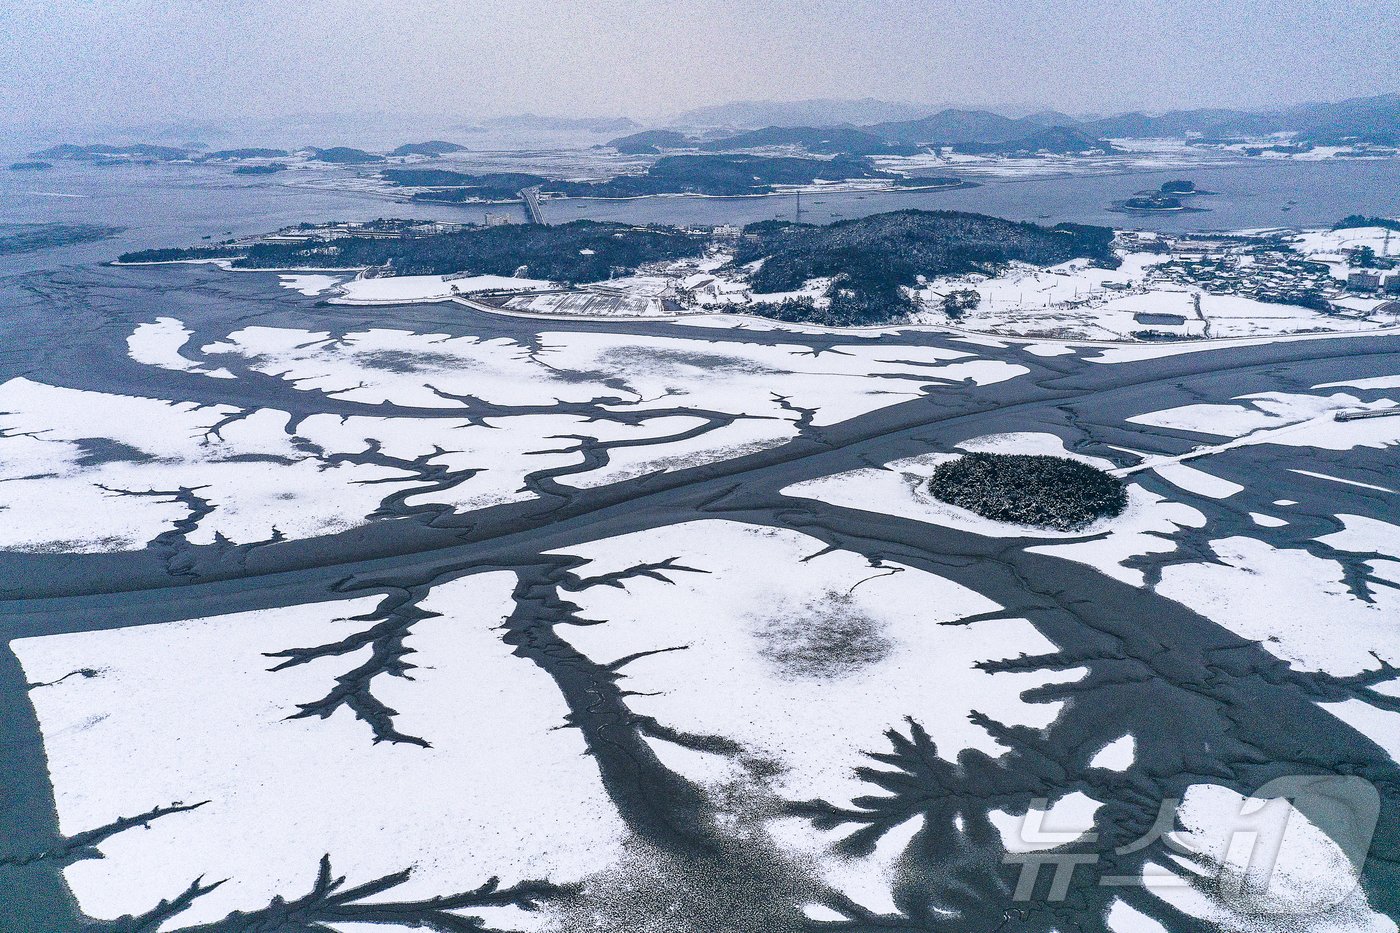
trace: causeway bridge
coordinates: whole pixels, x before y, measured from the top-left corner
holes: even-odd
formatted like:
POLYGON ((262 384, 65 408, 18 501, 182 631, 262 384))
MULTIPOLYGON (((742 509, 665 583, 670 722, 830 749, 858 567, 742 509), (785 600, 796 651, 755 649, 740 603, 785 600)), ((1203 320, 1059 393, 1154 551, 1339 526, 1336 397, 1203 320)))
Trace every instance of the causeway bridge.
POLYGON ((533 186, 522 189, 519 193, 525 208, 529 223, 536 224, 544 224, 544 221, 539 198, 540 190, 539 186, 533 186))

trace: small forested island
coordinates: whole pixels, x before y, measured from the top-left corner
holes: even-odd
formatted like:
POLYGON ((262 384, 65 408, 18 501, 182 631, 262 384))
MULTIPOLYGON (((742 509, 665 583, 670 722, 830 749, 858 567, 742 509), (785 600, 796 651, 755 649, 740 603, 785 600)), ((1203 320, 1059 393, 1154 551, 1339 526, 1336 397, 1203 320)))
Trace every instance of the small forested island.
POLYGON ((1081 461, 1056 456, 973 452, 937 466, 928 483, 928 490, 935 498, 993 520, 1063 531, 1078 531, 1096 521, 1121 514, 1127 506, 1127 493, 1121 480, 1081 461))
POLYGON ((356 148, 340 146, 327 148, 310 147, 305 151, 309 159, 326 163, 354 165, 381 162, 385 160, 384 156, 372 153, 356 148))
POLYGON ((1352 229, 1368 227, 1377 227, 1394 231, 1400 232, 1400 220, 1355 214, 1349 215, 1333 225, 1332 230, 1352 229))
POLYGON ((691 148, 697 145, 697 141, 679 132, 668 130, 648 130, 607 141, 605 145, 623 154, 657 154, 663 149, 674 149, 691 148))
POLYGON ((13 171, 41 171, 51 169, 54 167, 51 162, 37 161, 22 161, 13 163, 8 167, 13 171))
POLYGON ((387 154, 392 157, 406 157, 416 155, 432 158, 436 158, 443 155, 466 150, 466 147, 455 143, 439 140, 431 140, 426 142, 401 145, 387 154))
POLYGON ((1132 212, 1195 212, 1203 209, 1189 206, 1186 201, 1198 195, 1209 195, 1214 193, 1198 188, 1193 181, 1178 179, 1164 182, 1156 189, 1140 191, 1131 197, 1116 205, 1117 209, 1132 212))
POLYGON ((120 255, 121 263, 164 262, 197 259, 229 259, 232 267, 248 269, 388 267, 399 275, 444 275, 466 270, 479 274, 513 276, 525 269, 531 277, 566 283, 599 282, 619 270, 633 270, 646 263, 699 256, 706 250, 707 238, 667 227, 638 227, 617 223, 581 220, 559 225, 522 224, 471 228, 447 233, 391 238, 352 236, 291 242, 263 242, 240 246, 220 246, 148 250, 120 255))
MULTIPOLYGON (((355 165, 385 162, 385 156, 350 147, 306 147, 295 152, 280 148, 246 147, 207 151, 199 143, 176 146, 145 144, 118 145, 102 144, 83 145, 64 143, 30 154, 33 159, 81 162, 99 166, 131 164, 230 162, 289 158, 295 155, 314 161, 336 164, 355 165)), ((435 152, 455 151, 460 148, 451 143, 431 142, 400 148, 435 152)))
POLYGON ((34 158, 74 161, 84 161, 102 164, 123 160, 174 161, 190 159, 195 155, 191 150, 176 147, 148 144, 137 144, 121 146, 102 144, 81 145, 64 143, 31 154, 34 158))
POLYGON ((253 176, 274 174, 285 170, 289 167, 284 163, 275 162, 266 164, 240 166, 233 169, 233 174, 242 175, 249 175, 253 176))
POLYGON ((207 153, 202 157, 206 160, 233 160, 271 158, 285 158, 291 154, 287 150, 270 148, 249 147, 214 151, 207 153))
POLYGON ((1133 211, 1153 212, 1180 211, 1184 209, 1182 201, 1177 197, 1155 194, 1133 196, 1122 203, 1124 208, 1133 211))
POLYGON ((716 196, 736 196, 772 193, 777 185, 808 185, 818 181, 844 181, 854 179, 881 179, 893 182, 903 177, 877 169, 868 159, 840 155, 830 159, 725 154, 664 156, 640 174, 622 174, 605 181, 567 181, 525 173, 491 173, 478 175, 438 169, 383 169, 381 178, 397 186, 432 188, 412 195, 414 201, 466 202, 514 199, 523 187, 540 187, 543 192, 572 197, 621 198, 668 194, 694 194, 716 196))

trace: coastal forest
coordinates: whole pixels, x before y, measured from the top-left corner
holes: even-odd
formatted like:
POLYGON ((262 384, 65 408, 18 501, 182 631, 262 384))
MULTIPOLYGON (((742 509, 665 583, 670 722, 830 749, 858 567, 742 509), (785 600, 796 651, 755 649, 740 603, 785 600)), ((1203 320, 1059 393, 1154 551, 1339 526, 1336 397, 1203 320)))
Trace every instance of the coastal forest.
POLYGON ((750 278, 756 293, 790 292, 814 278, 832 278, 826 308, 804 298, 765 305, 760 311, 783 320, 839 326, 886 323, 915 311, 915 304, 904 289, 918 286, 921 279, 977 273, 995 274, 1014 261, 1046 266, 1082 257, 1106 267, 1116 267, 1119 261, 1112 251, 1113 231, 1108 228, 1065 223, 1050 227, 965 212, 902 210, 819 226, 781 221, 763 221, 746 227, 733 261, 736 266, 763 261, 750 278))

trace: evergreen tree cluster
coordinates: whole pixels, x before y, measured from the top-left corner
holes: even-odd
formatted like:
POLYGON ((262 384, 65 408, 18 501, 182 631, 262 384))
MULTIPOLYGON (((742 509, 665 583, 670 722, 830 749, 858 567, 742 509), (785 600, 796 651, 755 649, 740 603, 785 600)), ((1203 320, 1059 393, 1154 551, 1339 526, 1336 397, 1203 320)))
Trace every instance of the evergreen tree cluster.
POLYGON ((1121 480, 1082 462, 1057 456, 1001 454, 977 452, 938 465, 928 483, 931 494, 940 500, 967 509, 983 517, 999 521, 1067 531, 1076 531, 1100 519, 1121 514, 1127 506, 1127 493, 1121 480))
POLYGON ((994 274, 1013 261, 1047 266, 1082 257, 1112 268, 1120 262, 1112 251, 1113 230, 1070 223, 1049 227, 963 212, 903 210, 818 226, 780 221, 764 221, 747 226, 733 261, 739 266, 763 260, 751 279, 755 293, 794 291, 813 278, 831 277, 829 308, 818 308, 810 301, 787 302, 763 310, 780 318, 832 325, 875 324, 896 320, 915 310, 914 302, 903 289, 917 287, 920 279, 980 272, 994 274))

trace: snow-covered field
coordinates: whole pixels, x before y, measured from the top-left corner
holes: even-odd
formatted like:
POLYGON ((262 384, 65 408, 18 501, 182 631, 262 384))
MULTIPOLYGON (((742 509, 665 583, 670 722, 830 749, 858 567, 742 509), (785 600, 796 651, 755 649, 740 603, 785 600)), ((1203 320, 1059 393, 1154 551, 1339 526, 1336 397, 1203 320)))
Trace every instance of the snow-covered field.
POLYGON ((1179 139, 1125 139, 1110 141, 1122 151, 1110 154, 1042 154, 1021 156, 977 155, 957 153, 947 146, 937 152, 906 156, 876 156, 871 160, 883 169, 914 175, 948 172, 972 178, 1032 178, 1113 173, 1178 170, 1238 164, 1242 154, 1187 146, 1179 139))
MULTIPOLYGON (((905 156, 876 156, 871 160, 883 169, 914 175, 925 175, 941 171, 954 172, 963 177, 1025 178, 1180 170, 1236 165, 1247 159, 1264 159, 1294 161, 1315 161, 1367 157, 1366 150, 1348 146, 1317 146, 1306 152, 1292 153, 1268 151, 1250 157, 1245 150, 1254 146, 1270 146, 1282 141, 1274 137, 1228 145, 1188 145, 1183 138, 1125 138, 1108 140, 1119 151, 1109 154, 1089 153, 1012 156, 961 154, 946 146, 937 152, 905 156)), ((1393 152, 1376 152, 1374 158, 1394 158, 1393 152)))
MULTIPOLYGON (((361 598, 112 631, 23 639, 13 645, 35 689, 63 832, 74 835, 161 806, 194 806, 104 843, 104 858, 79 862, 66 875, 87 915, 110 921, 176 896, 196 877, 227 881, 178 917, 181 925, 219 920, 232 910, 265 907, 273 898, 310 892, 322 855, 355 886, 412 867, 413 874, 379 900, 408 901, 475 887, 498 875, 503 885, 547 877, 560 884, 601 870, 618 857, 626 833, 576 732, 562 728, 568 710, 545 672, 513 654, 494 629, 511 609, 512 574, 496 573, 465 578, 437 588, 422 609, 440 614, 415 626, 411 647, 431 662, 379 688, 405 730, 429 738, 432 746, 372 742, 365 726, 348 707, 328 717, 290 718, 368 658, 368 649, 273 671, 268 652, 342 638, 361 628, 349 618, 370 611, 378 600, 361 598)), ((493 907, 478 915, 511 929, 528 929, 539 921, 510 907, 493 907)))
MULTIPOLYGON (((1159 590, 1247 637, 1259 639, 1268 649, 1298 667, 1345 675, 1367 670, 1381 657, 1388 663, 1400 663, 1400 652, 1390 634, 1392 620, 1400 615, 1400 591, 1391 585, 1374 586, 1367 600, 1357 599, 1347 567, 1337 560, 1304 550, 1279 548, 1254 538, 1234 536, 1210 541, 1212 560, 1166 568, 1159 590)), ((1365 401, 1325 385, 1314 386, 1312 393, 1264 393, 1237 398, 1228 404, 1197 404, 1131 417, 1133 423, 1228 439, 1218 444, 1203 443, 1179 458, 1146 458, 1141 465, 1187 490, 1215 498, 1234 496, 1244 487, 1209 475, 1210 457, 1245 446, 1278 445, 1296 452, 1297 473, 1326 476, 1303 468, 1314 451, 1393 450, 1400 445, 1400 416, 1338 421, 1338 412, 1387 411, 1400 404, 1395 396, 1365 401)), ((1377 554, 1373 569, 1382 582, 1393 573, 1391 560, 1400 559, 1400 527, 1359 516, 1338 516, 1345 530, 1318 539, 1326 548, 1340 553, 1377 554)), ((1393 382, 1382 378, 1362 381, 1382 391, 1393 382)), ((1280 520, 1265 514, 1262 527, 1280 527, 1280 520)), ((1377 493, 1386 488, 1367 483, 1377 493)))
POLYGON ((20 377, 0 385, 0 504, 7 520, 0 526, 0 546, 14 550, 89 552, 139 550, 163 534, 180 534, 193 544, 209 544, 221 539, 249 542, 332 533, 364 522, 387 492, 382 483, 409 478, 410 472, 373 463, 327 462, 298 449, 288 431, 289 414, 268 408, 247 412, 231 406, 211 406, 52 387, 20 377))
POLYGON ((338 286, 339 294, 331 301, 349 304, 384 304, 446 300, 455 296, 487 291, 533 291, 551 288, 553 283, 542 280, 485 275, 469 276, 420 275, 416 276, 386 276, 371 278, 355 278, 338 286))
MULTIPOLYGON (((915 292, 930 308, 914 316, 915 323, 948 324, 940 305, 942 297, 957 288, 977 291, 980 304, 956 323, 961 327, 994 334, 1117 341, 1141 339, 1149 333, 1180 339, 1209 337, 1232 338, 1285 335, 1294 333, 1367 331, 1400 324, 1400 311, 1384 311, 1382 297, 1351 296, 1338 299, 1346 314, 1327 314, 1297 305, 1262 301, 1244 294, 1215 294, 1200 286, 1161 279, 1154 269, 1171 258, 1168 254, 1123 251, 1118 269, 1102 269, 1080 259, 1043 269, 1018 263, 996 277, 975 275, 935 280, 915 292)), ((1318 252, 1344 242, 1350 246, 1378 242, 1374 227, 1363 231, 1319 232, 1298 237, 1296 247, 1301 255, 1334 264, 1334 276, 1347 277, 1344 257, 1318 252)))
MULTIPOLYGON (((718 796, 758 802, 771 793, 788 800, 823 799, 844 804, 868 790, 852 769, 885 731, 910 718, 928 729, 941 757, 952 763, 965 748, 997 755, 1006 749, 969 717, 974 709, 1000 722, 1042 727, 1054 720, 1060 704, 1025 702, 1022 693, 1052 682, 1075 681, 1084 671, 988 674, 974 666, 980 661, 1046 650, 1051 646, 1023 619, 989 619, 962 626, 949 624, 999 607, 951 581, 895 563, 874 567, 858 554, 824 551, 822 543, 786 530, 715 521, 679 525, 570 549, 590 561, 581 571, 593 575, 622 571, 638 562, 671 559, 691 570, 666 570, 666 581, 640 577, 621 588, 596 586, 575 597, 582 618, 608 621, 569 629, 564 638, 599 663, 633 658, 620 668, 632 710, 686 736, 723 736, 738 746, 727 754, 709 753, 657 738, 650 743, 665 763, 718 796), (942 685, 936 694, 925 689, 931 681, 942 685)), ((880 856, 844 859, 827 851, 842 835, 815 830, 802 819, 765 820, 763 828, 778 847, 798 858, 818 858, 827 883, 870 910, 893 911, 888 891, 892 879, 880 856)), ((907 839, 918 827, 911 824, 899 838, 907 839)))

